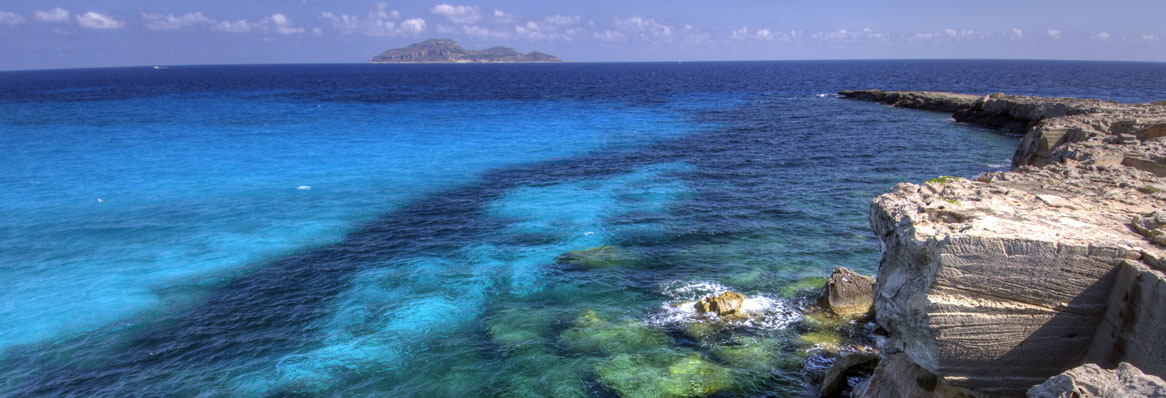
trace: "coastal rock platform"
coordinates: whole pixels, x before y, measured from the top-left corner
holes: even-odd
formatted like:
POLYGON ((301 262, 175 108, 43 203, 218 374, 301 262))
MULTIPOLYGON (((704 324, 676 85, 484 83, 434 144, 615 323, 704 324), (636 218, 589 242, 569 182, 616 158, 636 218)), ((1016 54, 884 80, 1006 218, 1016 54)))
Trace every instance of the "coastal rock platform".
POLYGON ((944 176, 919 185, 903 183, 872 201, 870 221, 883 249, 874 302, 878 323, 887 336, 881 351, 884 359, 863 392, 863 396, 1023 396, 1029 388, 1067 370, 1089 362, 1111 370, 1124 361, 1155 377, 1166 373, 1166 250, 1156 238, 1163 236, 1159 217, 1166 213, 1166 150, 1166 104, 1130 104, 1093 100, 990 95, 985 97, 943 93, 862 91, 842 92, 842 96, 967 115, 977 113, 974 123, 1007 129, 1028 125, 1010 171, 988 173, 971 180, 944 176), (1066 133, 1053 140, 1052 136, 1059 128, 1066 133))

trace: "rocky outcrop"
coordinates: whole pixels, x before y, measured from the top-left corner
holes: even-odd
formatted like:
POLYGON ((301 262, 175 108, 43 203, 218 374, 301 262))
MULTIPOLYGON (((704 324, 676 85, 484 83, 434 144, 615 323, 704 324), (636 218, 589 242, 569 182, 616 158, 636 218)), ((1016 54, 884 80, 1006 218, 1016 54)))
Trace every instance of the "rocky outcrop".
POLYGON ((1072 369, 1051 378, 1045 382, 1028 390, 1028 398, 1085 398, 1118 397, 1166 397, 1166 383, 1161 378, 1145 374, 1135 367, 1123 362, 1111 371, 1091 363, 1072 369))
POLYGON ((726 292, 716 296, 707 297, 698 301, 694 305, 695 309, 700 313, 713 313, 720 316, 735 314, 740 310, 746 298, 743 294, 735 292, 726 292))
MULTIPOLYGON (((864 396, 1019 396, 1032 386, 1089 360, 1111 368, 1125 361, 1153 375, 1166 374, 1166 339, 1162 338, 1166 313, 1165 248, 1153 239, 1161 225, 1156 212, 1166 211, 1166 180, 1151 167, 1132 166, 1123 159, 1147 159, 1158 166, 1166 150, 1166 139, 1138 138, 1136 144, 1124 144, 1108 138, 1077 142, 1058 141, 1047 158, 1056 160, 1041 168, 1020 165, 1012 171, 988 173, 973 180, 943 177, 920 185, 901 183, 871 203, 871 224, 883 248, 874 303, 878 324, 887 331, 880 365, 864 388, 864 396)), ((1095 125, 1116 126, 1122 123, 1104 119, 1095 111, 1080 113, 1079 102, 1059 98, 1042 105, 1030 96, 1009 106, 1008 117, 1037 118, 1039 127, 1063 118, 1092 115, 1095 125)), ((977 100, 980 111, 997 109, 1006 99, 989 97, 977 100)), ((1166 108, 1161 108, 1139 120, 1166 120, 1166 108)), ((1121 108, 1127 105, 1097 101, 1091 106, 1121 108)))
MULTIPOLYGON (((1007 95, 999 93, 984 96, 918 91, 903 91, 857 90, 839 92, 842 97, 883 103, 908 108, 952 112, 954 120, 1025 135, 1012 160, 1012 168, 1029 165, 1038 166, 1065 160, 1055 153, 1057 149, 1069 143, 1088 141, 1103 141, 1108 144, 1134 144, 1149 139, 1166 136, 1166 102, 1160 101, 1142 104, 1125 104, 1111 101, 1071 98, 1049 98, 1007 95)), ((1162 167, 1162 157, 1154 158, 1129 158, 1127 166, 1145 163, 1146 167, 1156 168, 1158 176, 1166 176, 1166 167, 1162 167)), ((1118 158, 1119 163, 1126 160, 1118 158)))
POLYGON ((846 353, 842 355, 833 363, 824 376, 819 392, 819 397, 836 397, 841 396, 846 386, 847 379, 856 374, 870 374, 877 365, 879 360, 877 352, 856 351, 846 353))
POLYGON ((407 47, 387 50, 371 59, 369 63, 535 63, 562 62, 560 58, 535 51, 526 54, 520 53, 511 48, 503 47, 494 47, 484 50, 469 50, 465 49, 452 39, 436 39, 413 44, 407 47))
POLYGON ((866 314, 870 310, 873 303, 875 278, 861 275, 845 267, 836 267, 821 290, 817 299, 817 304, 821 307, 841 316, 850 316, 866 314))

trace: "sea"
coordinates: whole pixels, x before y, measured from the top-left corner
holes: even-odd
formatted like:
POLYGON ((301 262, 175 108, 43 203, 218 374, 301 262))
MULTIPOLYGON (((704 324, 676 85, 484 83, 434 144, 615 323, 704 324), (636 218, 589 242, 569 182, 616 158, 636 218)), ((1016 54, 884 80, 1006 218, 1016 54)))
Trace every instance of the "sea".
POLYGON ((949 115, 840 99, 837 90, 870 88, 1084 97, 1135 103, 1166 99, 1166 63, 1042 61, 891 60, 873 61, 372 65, 368 64, 180 66, 0 72, 0 397, 779 397, 815 395, 812 379, 840 344, 829 328, 808 320, 815 291, 835 266, 876 274, 881 250, 866 220, 871 199, 900 182, 917 183, 943 175, 966 177, 1006 169, 1020 137, 954 122, 949 115), (744 293, 750 317, 724 319, 696 314, 691 302, 726 290, 744 293))

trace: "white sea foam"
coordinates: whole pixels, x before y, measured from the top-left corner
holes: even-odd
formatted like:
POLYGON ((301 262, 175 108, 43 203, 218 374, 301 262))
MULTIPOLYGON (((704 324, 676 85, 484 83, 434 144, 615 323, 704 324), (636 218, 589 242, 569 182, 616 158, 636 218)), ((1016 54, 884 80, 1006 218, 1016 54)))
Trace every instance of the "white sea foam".
POLYGON ((828 96, 829 94, 824 93, 820 93, 815 95, 819 98, 824 98, 828 96))
POLYGON ((311 190, 312 188, 311 186, 307 185, 303 185, 295 187, 298 190, 305 190, 303 191, 311 190))
POLYGON ((774 331, 783 329, 802 319, 802 314, 792 305, 783 300, 760 294, 748 294, 741 309, 750 316, 740 319, 722 319, 713 314, 699 314, 693 305, 702 298, 733 290, 717 282, 706 281, 690 282, 673 281, 665 284, 661 292, 672 300, 662 303, 658 312, 649 316, 646 321, 650 324, 663 326, 702 322, 721 322, 730 327, 749 327, 774 331))

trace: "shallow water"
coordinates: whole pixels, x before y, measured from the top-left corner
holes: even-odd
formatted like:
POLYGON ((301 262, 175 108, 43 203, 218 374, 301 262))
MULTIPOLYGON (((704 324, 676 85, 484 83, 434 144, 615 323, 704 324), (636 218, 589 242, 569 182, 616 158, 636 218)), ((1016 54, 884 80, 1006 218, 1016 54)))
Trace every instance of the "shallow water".
POLYGON ((805 281, 840 265, 873 274, 879 250, 865 219, 870 199, 897 183, 1006 168, 1018 138, 950 122, 949 116, 837 99, 830 92, 864 87, 1098 97, 1130 102, 1154 100, 1166 85, 1164 64, 1000 61, 859 61, 668 64, 239 66, 0 73, 0 167, 0 268, 0 395, 126 396, 344 396, 372 394, 395 396, 648 396, 678 385, 665 371, 706 373, 710 393, 735 396, 796 395, 805 392, 801 361, 815 349, 799 341, 805 281), (709 322, 676 305, 726 290, 743 291, 760 317, 700 331, 709 322), (614 264, 572 263, 566 253, 604 247, 614 264))

